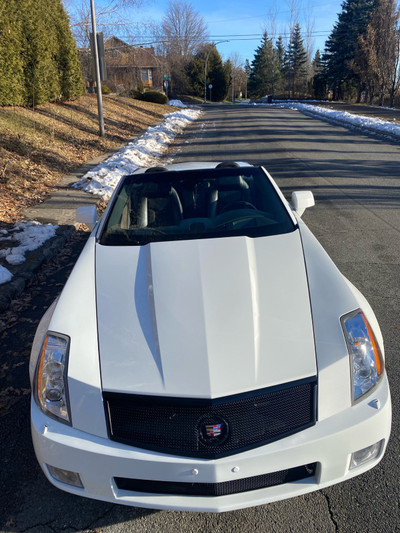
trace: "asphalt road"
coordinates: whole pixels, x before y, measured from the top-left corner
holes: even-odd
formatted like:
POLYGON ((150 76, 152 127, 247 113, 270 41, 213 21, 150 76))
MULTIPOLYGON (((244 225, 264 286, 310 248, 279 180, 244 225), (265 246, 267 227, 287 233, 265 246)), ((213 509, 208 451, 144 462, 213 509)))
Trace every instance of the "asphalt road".
POLYGON ((287 196, 292 190, 312 189, 318 205, 306 212, 303 218, 328 251, 340 269, 366 296, 372 305, 380 322, 385 340, 387 365, 393 400, 393 424, 392 435, 385 458, 375 469, 348 482, 305 496, 264 506, 219 515, 141 510, 78 498, 53 488, 45 479, 36 463, 30 441, 29 422, 29 386, 27 377, 29 349, 38 319, 60 290, 84 241, 84 236, 78 235, 60 255, 35 278, 15 308, 2 318, 0 366, 0 531, 47 533, 81 531, 109 533, 124 532, 306 532, 375 533, 400 531, 399 501, 400 459, 399 433, 400 379, 399 349, 400 345, 400 146, 354 133, 292 110, 261 107, 223 106, 208 105, 201 121, 193 125, 180 140, 175 161, 204 160, 242 160, 265 165, 287 196))

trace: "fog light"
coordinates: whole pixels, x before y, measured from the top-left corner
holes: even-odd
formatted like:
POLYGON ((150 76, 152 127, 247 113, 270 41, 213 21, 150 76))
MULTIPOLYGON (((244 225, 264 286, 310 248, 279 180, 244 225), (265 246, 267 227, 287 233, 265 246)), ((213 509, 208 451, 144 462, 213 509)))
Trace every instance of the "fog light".
POLYGON ((372 445, 352 453, 350 463, 349 469, 353 469, 358 467, 377 458, 380 454, 383 446, 383 440, 382 440, 372 445))
POLYGON ((79 474, 74 472, 62 469, 48 465, 46 465, 52 477, 56 480, 63 483, 77 487, 84 488, 81 480, 79 474))

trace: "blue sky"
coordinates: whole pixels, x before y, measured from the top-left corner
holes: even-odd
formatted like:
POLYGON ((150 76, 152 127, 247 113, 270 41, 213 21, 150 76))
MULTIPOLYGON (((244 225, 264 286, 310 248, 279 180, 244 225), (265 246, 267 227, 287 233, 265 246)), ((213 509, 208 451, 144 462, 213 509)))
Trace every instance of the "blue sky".
MULTIPOLYGON (((290 20, 290 5, 295 5, 298 13, 298 21, 303 31, 310 25, 313 29, 312 43, 314 54, 317 48, 323 50, 325 42, 329 35, 341 9, 341 1, 337 0, 229 0, 193 0, 189 2, 195 10, 201 14, 208 28, 211 41, 229 40, 229 42, 218 44, 217 47, 224 60, 228 59, 232 53, 237 53, 243 61, 248 58, 251 63, 255 50, 259 46, 264 28, 271 32, 271 12, 273 16, 276 35, 287 34, 290 20)), ((168 8, 168 0, 143 0, 140 8, 131 9, 129 16, 132 21, 153 22, 160 22, 168 8)), ((119 36, 124 38, 124 31, 122 27, 119 36)), ((103 0, 95 0, 97 4, 103 0)))

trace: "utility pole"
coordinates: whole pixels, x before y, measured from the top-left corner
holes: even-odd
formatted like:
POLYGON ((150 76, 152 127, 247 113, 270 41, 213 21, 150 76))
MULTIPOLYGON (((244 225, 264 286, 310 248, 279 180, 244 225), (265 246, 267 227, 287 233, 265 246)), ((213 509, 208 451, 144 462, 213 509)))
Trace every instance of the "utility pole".
POLYGON ((98 114, 99 118, 99 132, 101 137, 105 137, 104 122, 103 109, 102 92, 100 72, 99 57, 97 37, 96 24, 95 11, 94 0, 90 0, 91 8, 92 27, 93 39, 93 43, 94 59, 96 80, 97 90, 98 114))

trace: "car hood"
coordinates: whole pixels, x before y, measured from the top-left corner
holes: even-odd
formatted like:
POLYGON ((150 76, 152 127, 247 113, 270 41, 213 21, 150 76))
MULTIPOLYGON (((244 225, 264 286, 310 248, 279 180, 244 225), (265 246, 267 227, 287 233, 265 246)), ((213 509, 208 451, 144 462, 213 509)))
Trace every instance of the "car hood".
POLYGON ((116 392, 199 398, 215 398, 284 383, 316 375, 316 361, 308 285, 300 236, 298 230, 288 234, 253 239, 243 236, 226 238, 152 243, 141 247, 96 245, 96 287, 99 347, 103 390, 116 392))

